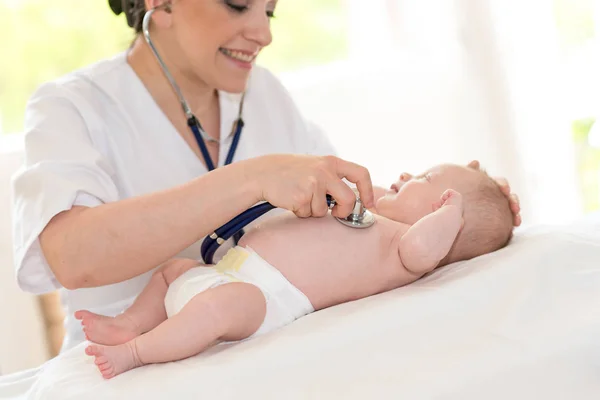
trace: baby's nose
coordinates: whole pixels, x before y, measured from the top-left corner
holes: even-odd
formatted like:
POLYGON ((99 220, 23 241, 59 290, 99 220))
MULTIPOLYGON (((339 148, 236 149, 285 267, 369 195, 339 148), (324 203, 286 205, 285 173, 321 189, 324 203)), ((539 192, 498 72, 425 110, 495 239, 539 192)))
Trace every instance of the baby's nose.
POLYGON ((402 173, 399 178, 400 181, 408 181, 408 180, 412 179, 412 175, 408 173, 402 173))

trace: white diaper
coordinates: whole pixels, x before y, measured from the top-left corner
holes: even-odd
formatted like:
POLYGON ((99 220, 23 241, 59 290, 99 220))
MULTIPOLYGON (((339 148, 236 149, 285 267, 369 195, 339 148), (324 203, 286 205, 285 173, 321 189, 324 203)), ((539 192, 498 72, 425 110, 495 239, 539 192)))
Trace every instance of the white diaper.
POLYGON ((276 269, 251 249, 237 246, 228 251, 226 255, 213 267, 199 267, 193 268, 183 274, 171 284, 165 298, 165 305, 168 318, 175 315, 196 295, 211 288, 233 282, 243 282, 250 283, 258 287, 264 295, 266 300, 266 316, 261 326, 253 336, 263 334, 286 325, 301 317, 315 311, 308 298, 298 289, 294 286, 276 269))

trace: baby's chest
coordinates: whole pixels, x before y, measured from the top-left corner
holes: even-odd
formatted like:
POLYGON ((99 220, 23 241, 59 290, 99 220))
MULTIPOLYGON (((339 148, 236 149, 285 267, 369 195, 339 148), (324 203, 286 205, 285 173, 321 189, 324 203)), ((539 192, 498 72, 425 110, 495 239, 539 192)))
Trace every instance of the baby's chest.
POLYGON ((334 218, 329 215, 323 218, 301 219, 284 215, 280 218, 275 218, 260 225, 245 235, 240 244, 249 246, 262 254, 274 256, 279 259, 283 257, 292 257, 296 259, 318 259, 326 263, 355 263, 378 262, 389 254, 394 244, 397 229, 393 229, 387 223, 378 221, 374 226, 366 229, 351 228, 342 224, 334 218))

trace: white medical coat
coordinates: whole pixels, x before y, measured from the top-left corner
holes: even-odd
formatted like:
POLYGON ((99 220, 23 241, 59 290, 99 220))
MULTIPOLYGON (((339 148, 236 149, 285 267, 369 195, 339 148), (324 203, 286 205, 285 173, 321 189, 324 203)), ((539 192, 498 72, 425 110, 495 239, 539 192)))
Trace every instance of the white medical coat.
MULTIPOLYGON (((72 316, 77 309, 87 309, 100 314, 115 316, 129 306, 150 279, 151 272, 121 283, 98 288, 69 291, 61 287, 49 267, 40 248, 38 236, 53 216, 76 205, 95 206, 165 189, 188 181, 208 171, 170 123, 126 61, 123 53, 111 59, 103 61, 42 86, 35 92, 27 106, 25 121, 25 166, 14 176, 13 187, 15 261, 19 286, 28 292, 41 293, 61 288, 66 317, 65 325, 67 333, 62 349, 67 349, 84 340, 80 325, 72 316)), ((245 127, 233 162, 271 153, 334 154, 333 146, 320 131, 303 119, 287 92, 278 80, 265 69, 255 67, 250 78, 243 111, 245 127)), ((231 127, 237 117, 240 95, 219 92, 222 134, 219 158, 219 166, 224 161, 231 142, 231 127)), ((199 259, 199 242, 178 255, 199 259)))

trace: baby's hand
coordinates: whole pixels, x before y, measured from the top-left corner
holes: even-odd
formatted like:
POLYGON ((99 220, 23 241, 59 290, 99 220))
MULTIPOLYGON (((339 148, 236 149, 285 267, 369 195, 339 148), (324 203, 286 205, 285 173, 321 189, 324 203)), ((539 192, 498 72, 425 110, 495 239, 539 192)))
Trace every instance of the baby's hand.
POLYGON ((439 201, 435 202, 433 205, 433 210, 434 212, 441 208, 441 207, 446 206, 452 205, 458 207, 462 211, 462 195, 458 192, 451 189, 447 189, 442 195, 439 201))

